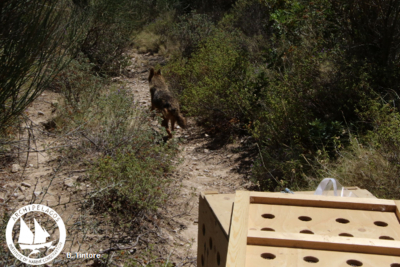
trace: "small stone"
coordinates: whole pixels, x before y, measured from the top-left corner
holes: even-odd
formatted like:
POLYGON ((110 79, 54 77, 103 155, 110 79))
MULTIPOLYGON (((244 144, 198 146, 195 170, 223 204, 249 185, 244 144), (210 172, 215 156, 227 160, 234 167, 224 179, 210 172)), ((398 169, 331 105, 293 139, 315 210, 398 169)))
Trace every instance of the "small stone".
POLYGON ((207 134, 205 134, 205 137, 209 137, 209 135, 207 134))
POLYGON ((23 182, 22 181, 21 185, 27 187, 29 187, 30 189, 31 185, 30 184, 23 182))
POLYGON ((68 178, 69 179, 65 179, 64 182, 65 186, 70 187, 74 187, 74 181, 73 180, 68 178))
POLYGON ((27 165, 31 168, 33 167, 33 164, 31 164, 27 165))
POLYGON ((43 192, 37 192, 39 191, 35 192, 34 191, 34 195, 37 197, 43 192))
POLYGON ((24 195, 20 195, 17 199, 20 203, 21 202, 25 200, 25 196, 24 195))
POLYGON ((14 164, 13 163, 11 172, 14 173, 18 172, 20 169, 21 168, 19 164, 14 164))
POLYGON ((44 115, 44 112, 40 111, 38 111, 38 115, 44 115))
POLYGON ((5 200, 3 197, 0 197, 0 203, 3 203, 5 200))
POLYGON ((180 126, 178 125, 175 127, 178 129, 180 129, 180 126))
POLYGON ((209 150, 208 149, 204 149, 204 153, 209 153, 209 150))
POLYGON ((174 240, 174 239, 171 235, 167 235, 169 236, 167 237, 169 241, 173 242, 174 240))
POLYGON ((53 107, 57 107, 59 104, 59 102, 55 100, 53 100, 52 102, 51 100, 51 104, 53 107))

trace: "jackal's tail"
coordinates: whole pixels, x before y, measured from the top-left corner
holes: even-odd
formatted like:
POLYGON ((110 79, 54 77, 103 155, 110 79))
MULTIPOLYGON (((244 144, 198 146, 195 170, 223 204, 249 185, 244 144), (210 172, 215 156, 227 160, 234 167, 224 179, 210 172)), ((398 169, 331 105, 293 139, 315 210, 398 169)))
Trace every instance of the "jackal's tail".
POLYGON ((187 127, 187 123, 186 118, 185 119, 181 113, 180 113, 178 109, 172 108, 170 105, 169 108, 165 109, 166 112, 168 110, 169 113, 172 114, 176 121, 178 125, 184 129, 187 127))
POLYGON ((187 127, 187 123, 186 118, 185 119, 181 113, 178 113, 176 116, 176 118, 178 125, 184 129, 187 127))

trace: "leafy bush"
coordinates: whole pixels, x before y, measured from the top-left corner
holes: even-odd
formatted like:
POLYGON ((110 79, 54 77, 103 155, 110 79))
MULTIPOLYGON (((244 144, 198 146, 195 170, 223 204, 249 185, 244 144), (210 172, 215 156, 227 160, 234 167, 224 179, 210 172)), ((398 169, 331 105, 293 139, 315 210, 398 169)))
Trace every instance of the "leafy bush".
POLYGON ((400 199, 400 181, 399 177, 400 173, 399 163, 400 147, 400 136, 398 130, 400 126, 400 114, 396 111, 394 106, 384 102, 373 100, 364 101, 365 111, 359 114, 361 120, 373 126, 371 130, 365 135, 360 136, 350 135, 350 145, 345 147, 338 148, 338 161, 332 161, 322 155, 318 157, 319 169, 319 175, 338 178, 343 184, 350 185, 356 185, 366 189, 379 198, 389 198, 400 199))
POLYGON ((179 21, 174 26, 171 32, 171 37, 174 41, 179 43, 181 51, 183 57, 189 57, 198 47, 200 43, 204 41, 207 37, 211 35, 215 29, 215 27, 211 20, 209 16, 205 14, 198 14, 194 12, 179 17, 179 21))
POLYGON ((245 55, 238 45, 234 34, 221 31, 216 31, 214 34, 207 38, 204 44, 199 49, 189 60, 183 59, 178 60, 168 66, 167 80, 171 83, 171 87, 177 94, 181 94, 181 102, 184 110, 191 115, 199 117, 218 127, 223 125, 229 121, 235 123, 244 120, 247 113, 251 108, 253 98, 253 94, 247 85, 250 76, 248 72, 249 67, 245 55))
POLYGON ((138 136, 137 143, 132 144, 137 147, 116 150, 113 157, 105 156, 98 161, 98 165, 93 171, 90 179, 96 186, 99 193, 92 196, 102 201, 98 206, 102 209, 124 214, 128 213, 132 215, 136 216, 141 212, 153 211, 164 204, 169 196, 167 193, 167 187, 171 181, 164 173, 169 171, 172 157, 174 153, 171 149, 159 145, 155 146, 151 140, 147 140, 142 136, 138 136))

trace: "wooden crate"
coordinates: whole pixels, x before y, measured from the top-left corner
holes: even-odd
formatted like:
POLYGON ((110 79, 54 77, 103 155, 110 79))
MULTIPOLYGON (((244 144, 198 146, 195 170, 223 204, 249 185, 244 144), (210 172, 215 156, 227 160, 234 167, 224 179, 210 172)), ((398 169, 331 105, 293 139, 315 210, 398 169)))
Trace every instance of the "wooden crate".
POLYGON ((239 191, 236 193, 229 237, 228 253, 225 265, 229 267, 278 266, 375 266, 400 267, 400 202, 396 201, 368 198, 347 198, 292 194, 281 194, 239 191))
MULTIPOLYGON (((235 194, 219 194, 215 191, 211 192, 205 192, 200 195, 199 204, 198 251, 197 266, 201 267, 205 266, 210 267, 226 266, 227 261, 227 257, 230 225, 231 221, 234 199, 235 201, 235 194)), ((356 197, 371 198, 375 198, 371 193, 366 190, 360 189, 357 187, 349 187, 348 190, 351 190, 356 197)), ((307 191, 305 192, 296 192, 296 195, 312 195, 315 191, 307 191)), ((279 193, 273 193, 271 194, 286 195, 279 193)))

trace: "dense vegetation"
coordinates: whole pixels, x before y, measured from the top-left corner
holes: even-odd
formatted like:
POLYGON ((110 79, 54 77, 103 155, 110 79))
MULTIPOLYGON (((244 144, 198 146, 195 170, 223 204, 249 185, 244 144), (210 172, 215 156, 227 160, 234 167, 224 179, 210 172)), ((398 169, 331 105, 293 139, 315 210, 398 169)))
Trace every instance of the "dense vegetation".
POLYGON ((252 137, 257 153, 252 169, 252 178, 262 190, 299 189, 312 188, 323 177, 335 177, 345 184, 367 188, 378 197, 399 198, 400 152, 399 118, 400 38, 400 0, 381 1, 283 0, 192 1, 166 0, 161 1, 65 0, 50 4, 44 2, 6 1, 1 3, 0 58, 0 127, 3 134, 1 151, 4 155, 8 150, 6 136, 13 133, 13 128, 27 106, 46 88, 64 95, 62 113, 55 121, 60 132, 77 128, 86 141, 79 148, 83 154, 93 150, 100 155, 91 174, 92 181, 100 187, 110 189, 102 191, 102 198, 112 202, 118 199, 136 211, 154 209, 165 198, 159 189, 169 181, 155 178, 170 169, 169 164, 176 151, 174 145, 163 145, 146 124, 147 113, 139 111, 133 97, 120 85, 110 85, 110 77, 120 74, 128 62, 125 52, 131 45, 139 52, 159 53, 169 59, 164 73, 189 116, 194 116, 210 131, 224 135, 247 135, 252 137))
POLYGON ((186 112, 201 119, 206 127, 225 134, 244 134, 253 136, 259 150, 259 155, 252 168, 253 180, 260 183, 262 190, 278 190, 287 186, 296 189, 314 187, 321 177, 334 177, 348 185, 357 185, 368 189, 379 197, 399 198, 399 136, 397 132, 399 121, 399 75, 400 1, 342 1, 320 0, 315 1, 240 0, 233 2, 196 2, 189 5, 187 9, 176 8, 163 14, 147 26, 137 37, 136 43, 139 51, 149 50, 170 55, 167 75, 172 87, 179 96, 186 112))

